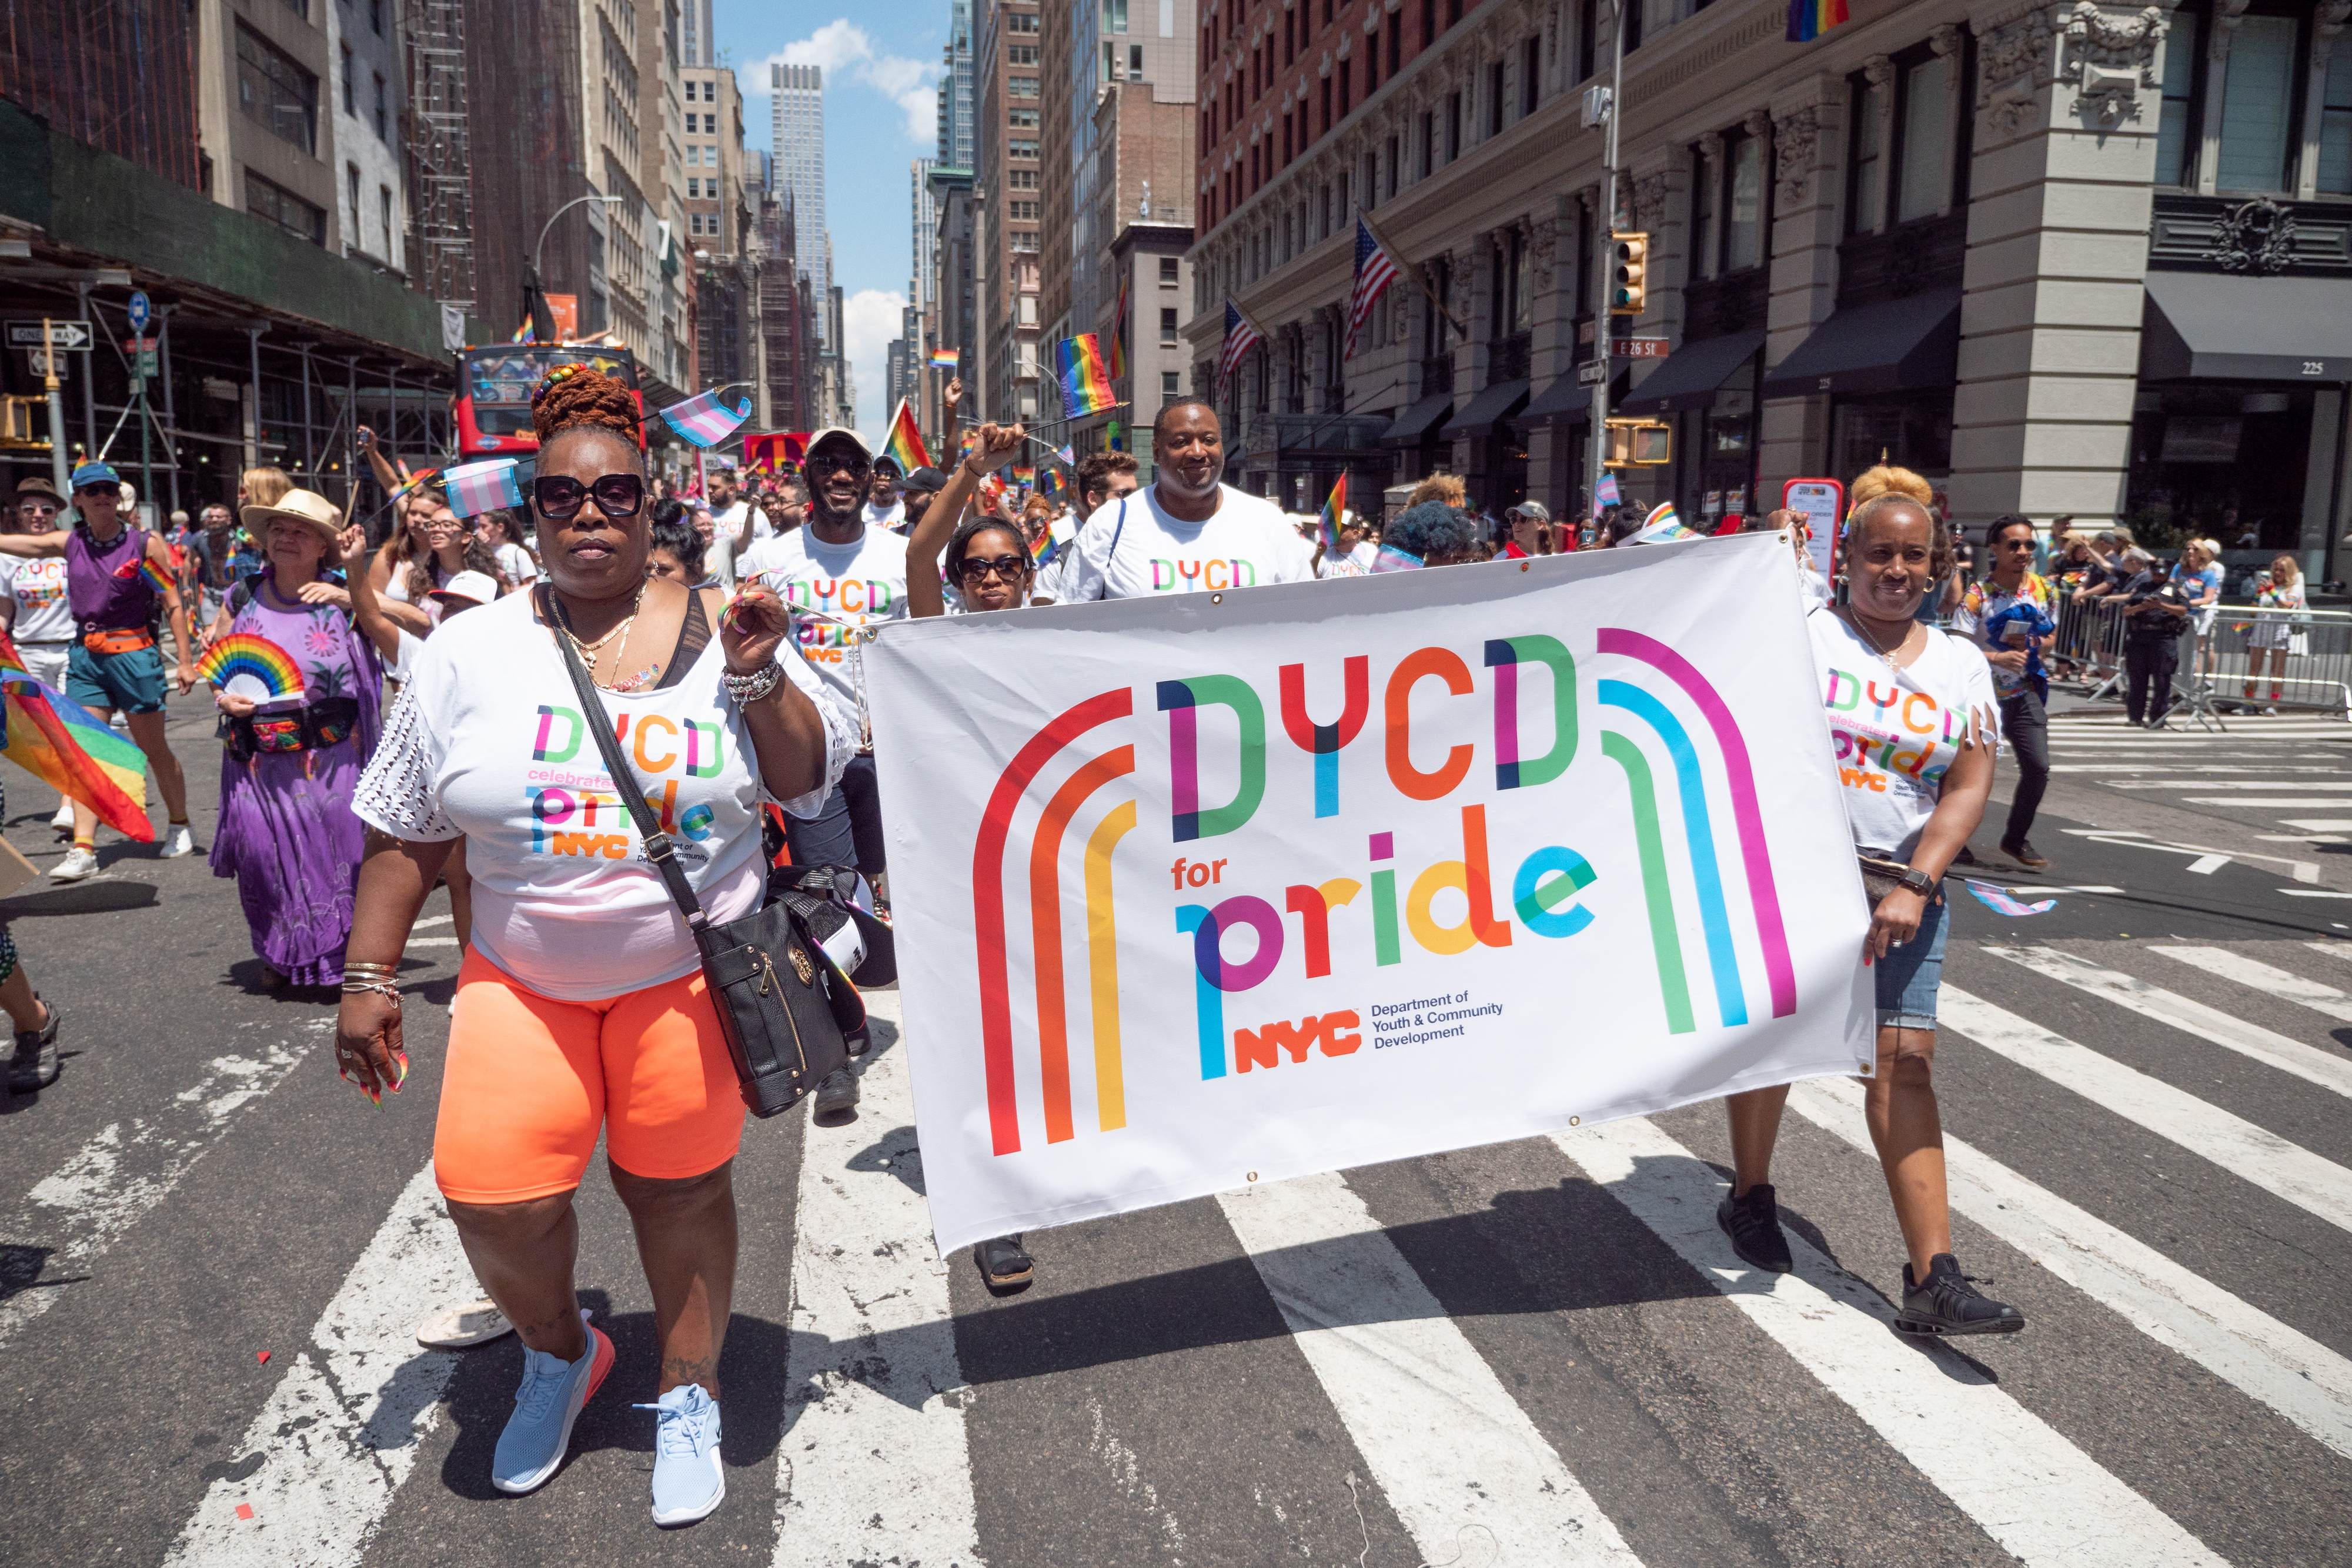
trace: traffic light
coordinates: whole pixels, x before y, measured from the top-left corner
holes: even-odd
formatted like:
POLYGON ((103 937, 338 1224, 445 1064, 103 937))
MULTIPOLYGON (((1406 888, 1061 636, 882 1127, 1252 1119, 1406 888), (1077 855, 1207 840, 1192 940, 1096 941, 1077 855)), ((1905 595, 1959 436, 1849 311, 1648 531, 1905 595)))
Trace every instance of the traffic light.
POLYGON ((1639 316, 1645 306, 1648 235, 1643 232, 1612 232, 1612 258, 1610 308, 1613 315, 1639 316))

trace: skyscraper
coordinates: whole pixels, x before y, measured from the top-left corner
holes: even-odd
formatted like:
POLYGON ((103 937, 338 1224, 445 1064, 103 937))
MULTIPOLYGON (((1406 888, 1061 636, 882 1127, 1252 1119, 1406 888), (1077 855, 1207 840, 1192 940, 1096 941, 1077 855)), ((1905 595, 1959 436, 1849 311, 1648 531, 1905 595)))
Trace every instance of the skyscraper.
POLYGON ((942 71, 938 89, 936 162, 943 168, 971 169, 974 154, 973 131, 974 87, 971 0, 950 0, 950 36, 942 51, 942 71))
POLYGON ((712 15, 713 0, 679 0, 679 33, 681 65, 687 68, 710 68, 716 65, 716 48, 712 15))
POLYGON ((772 67, 773 162, 771 175, 775 190, 789 193, 799 240, 796 266, 819 299, 825 298, 832 286, 831 250, 826 217, 824 105, 822 67, 779 64, 772 67))
POLYGON ((913 277, 910 282, 909 301, 918 317, 932 302, 937 240, 937 207, 929 184, 929 176, 936 164, 931 158, 917 158, 910 164, 913 277))

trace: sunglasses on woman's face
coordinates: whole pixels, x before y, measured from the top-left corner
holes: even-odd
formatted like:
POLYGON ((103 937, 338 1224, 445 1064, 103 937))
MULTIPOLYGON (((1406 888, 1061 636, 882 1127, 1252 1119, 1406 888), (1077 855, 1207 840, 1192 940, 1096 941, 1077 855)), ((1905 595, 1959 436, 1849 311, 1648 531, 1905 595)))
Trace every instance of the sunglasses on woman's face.
POLYGON ((617 473, 601 476, 587 486, 563 476, 538 476, 532 482, 532 498, 540 514, 551 521, 568 521, 579 512, 587 498, 593 496, 602 515, 615 519, 635 516, 645 504, 645 481, 635 474, 617 473))
POLYGON ((1008 582, 1017 580, 1027 560, 1021 555, 1007 554, 992 558, 964 557, 959 563, 959 574, 963 582, 976 584, 983 580, 992 572, 1008 582))

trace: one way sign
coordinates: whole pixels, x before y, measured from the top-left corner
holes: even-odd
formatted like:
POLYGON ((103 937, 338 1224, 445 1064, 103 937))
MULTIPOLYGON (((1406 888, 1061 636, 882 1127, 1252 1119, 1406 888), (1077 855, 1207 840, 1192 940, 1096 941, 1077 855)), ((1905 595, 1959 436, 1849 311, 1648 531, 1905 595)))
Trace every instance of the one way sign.
POLYGON ((70 351, 87 351, 92 347, 93 338, 90 323, 86 319, 47 319, 46 342, 44 337, 44 321, 39 319, 9 320, 6 324, 6 341, 10 348, 31 349, 47 348, 70 351))

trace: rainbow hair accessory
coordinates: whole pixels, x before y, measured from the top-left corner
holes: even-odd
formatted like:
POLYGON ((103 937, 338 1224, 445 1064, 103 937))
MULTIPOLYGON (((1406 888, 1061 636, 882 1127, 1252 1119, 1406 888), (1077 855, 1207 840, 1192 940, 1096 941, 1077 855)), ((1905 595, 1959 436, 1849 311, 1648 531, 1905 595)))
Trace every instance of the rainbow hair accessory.
POLYGON ((216 641, 195 665, 199 677, 226 689, 232 680, 248 678, 262 686, 265 701, 300 696, 304 685, 299 666, 281 646, 265 637, 251 632, 234 632, 216 641))

